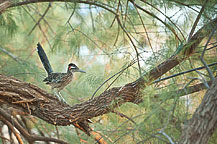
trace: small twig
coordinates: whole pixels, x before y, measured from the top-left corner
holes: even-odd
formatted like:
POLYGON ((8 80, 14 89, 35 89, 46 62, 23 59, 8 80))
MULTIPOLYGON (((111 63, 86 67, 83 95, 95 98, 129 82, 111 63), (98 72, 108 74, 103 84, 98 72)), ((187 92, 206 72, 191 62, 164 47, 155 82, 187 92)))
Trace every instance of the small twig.
POLYGON ((118 26, 117 35, 115 39, 115 41, 113 45, 113 48, 115 46, 118 41, 120 32, 120 28, 118 24, 118 26))
POLYGON ((100 133, 95 131, 91 131, 91 135, 93 136, 96 141, 96 143, 94 144, 107 144, 107 143, 103 138, 100 133))
POLYGON ((13 104, 24 103, 28 103, 33 101, 37 98, 35 98, 30 100, 27 99, 14 102, 12 102, 13 104))
POLYGON ((217 24, 216 24, 213 29, 208 39, 206 44, 200 57, 201 61, 204 65, 204 66, 206 69, 212 81, 214 81, 214 77, 210 69, 206 63, 203 57, 204 57, 205 52, 208 45, 208 43, 209 43, 217 28, 217 24))
POLYGON ((98 90, 106 83, 111 79, 117 75, 121 73, 127 69, 135 63, 136 63, 136 61, 132 61, 127 67, 121 70, 110 77, 101 84, 94 92, 91 98, 92 99, 93 99, 98 90))
POLYGON ((136 130, 134 129, 128 129, 124 131, 128 131, 126 132, 116 139, 114 140, 114 144, 118 142, 122 137, 123 139, 123 137, 128 135, 134 131, 136 130))
POLYGON ((89 37, 88 36, 88 35, 77 29, 72 27, 71 23, 69 21, 68 23, 69 25, 72 31, 72 32, 77 31, 83 35, 95 45, 103 52, 106 53, 95 41, 96 40, 94 40, 89 37))
POLYGON ((206 80, 202 74, 198 71, 196 69, 196 71, 201 78, 202 79, 198 78, 204 85, 208 90, 209 86, 206 80))
POLYGON ((185 83, 185 85, 182 89, 184 90, 186 94, 188 94, 187 89, 187 88, 192 82, 196 80, 196 78, 191 79, 186 85, 185 83))
POLYGON ((188 4, 183 3, 179 1, 173 0, 174 1, 170 1, 176 3, 179 5, 182 5, 187 7, 192 10, 198 13, 199 13, 199 11, 193 8, 188 4))
POLYGON ((147 141, 152 138, 156 138, 161 141, 165 143, 166 143, 168 142, 159 136, 156 135, 160 133, 153 133, 155 134, 146 132, 144 133, 150 137, 148 137, 136 143, 137 144, 143 144, 147 141))
POLYGON ((125 26, 126 19, 128 14, 128 8, 129 0, 127 0, 125 13, 124 15, 123 26, 125 26))
POLYGON ((132 44, 134 49, 136 53, 137 60, 139 71, 140 77, 141 75, 141 67, 139 62, 139 58, 140 56, 136 46, 133 41, 131 37, 130 36, 130 35, 121 23, 121 22, 118 16, 116 16, 117 21, 120 26, 129 39, 131 43, 132 44))
MULTIPOLYGON (((38 26, 43 35, 48 43, 50 48, 51 48, 51 45, 48 39, 48 38, 42 29, 42 28, 41 26, 39 22, 38 25, 38 26)), ((35 23, 37 23, 33 16, 23 7, 22 7, 32 19, 35 23)))
POLYGON ((55 125, 56 133, 58 139, 60 139, 58 127, 59 126, 55 125))
POLYGON ((133 0, 129 0, 132 4, 133 2, 135 6, 139 9, 151 16, 158 20, 159 21, 163 24, 166 26, 164 27, 166 27, 174 34, 177 39, 181 42, 181 40, 178 36, 176 32, 173 28, 173 27, 166 23, 157 16, 147 10, 140 6, 135 3, 134 2, 133 0))
POLYGON ((74 3, 74 8, 66 23, 66 24, 70 22, 71 19, 75 12, 76 6, 77 3, 74 3))
POLYGON ((14 55, 10 52, 5 49, 4 49, 0 47, 0 50, 6 54, 17 62, 20 63, 21 63, 21 62, 18 57, 14 55))
POLYGON ((205 51, 210 50, 217 47, 217 43, 216 45, 213 45, 213 46, 206 49, 207 50, 205 51))
MULTIPOLYGON (((102 133, 99 134, 103 135, 100 137, 104 138, 102 137, 106 138, 106 141, 107 139, 110 143, 114 143, 112 139, 106 135, 102 133)), ((98 134, 100 133, 97 131, 93 131, 90 133, 95 134, 93 133, 98 134)))
POLYGON ((116 13, 115 11, 116 15, 112 21, 111 26, 110 24, 110 29, 112 27, 116 19, 116 18, 119 14, 119 12, 120 0, 118 0, 118 4, 116 9, 116 13))
MULTIPOLYGON (((43 21, 44 21, 46 25, 47 23, 47 25, 50 29, 52 33, 56 34, 56 31, 55 33, 53 29, 47 20, 43 17, 43 21)), ((44 14, 42 14, 38 11, 39 10, 34 7, 31 8, 35 10, 33 11, 36 12, 40 17, 44 14)))
POLYGON ((142 24, 144 30, 149 44, 152 51, 153 55, 157 62, 157 58, 154 51, 153 47, 151 43, 151 41, 148 34, 147 30, 144 23, 140 14, 137 7, 134 5, 134 2, 133 4, 136 10, 140 20, 142 24))
POLYGON ((181 32, 184 30, 182 30, 172 21, 170 17, 169 17, 161 11, 156 7, 153 5, 149 3, 145 0, 139 0, 141 1, 152 7, 158 11, 163 15, 175 26, 182 36, 185 41, 185 37, 183 33, 181 32))
MULTIPOLYGON (((201 83, 200 83, 190 86, 176 90, 165 93, 165 95, 169 95, 171 96, 167 99, 173 99, 177 97, 181 97, 187 95, 192 94, 196 92, 198 92, 207 88, 204 84, 203 82, 201 83)), ((161 96, 161 94, 156 94, 155 96, 154 94, 154 99, 162 97, 161 96)), ((210 81, 207 82, 210 87, 212 83, 211 81, 210 81)), ((198 81, 198 78, 192 80, 196 80, 197 79, 198 81)), ((188 83, 189 85, 189 82, 188 83)))
POLYGON ((127 119, 133 123, 136 124, 136 122, 132 119, 126 115, 120 112, 113 110, 112 113, 114 113, 120 116, 121 117, 123 117, 127 119))
MULTIPOLYGON (((156 83, 160 82, 161 81, 169 79, 174 77, 188 73, 193 71, 200 70, 206 68, 205 66, 201 66, 201 67, 196 68, 182 72, 169 76, 164 78, 160 79, 154 81, 153 84, 156 83)), ((209 67, 212 66, 217 65, 217 62, 214 63, 206 65, 209 67)))
POLYGON ((33 27, 29 33, 28 36, 31 35, 31 34, 36 27, 38 24, 39 26, 40 21, 44 18, 48 11, 51 6, 51 2, 49 2, 48 6, 44 13, 43 14, 37 22, 33 27))
POLYGON ((89 5, 89 8, 91 20, 93 32, 95 32, 95 27, 93 15, 91 8, 91 5, 89 5))
POLYGON ((208 0, 205 0, 203 5, 194 23, 191 30, 189 35, 188 39, 189 41, 192 36, 198 23, 205 8, 208 2, 208 0))
POLYGON ((175 144, 170 136, 169 136, 163 131, 159 131, 158 133, 163 135, 169 140, 170 144, 175 144))

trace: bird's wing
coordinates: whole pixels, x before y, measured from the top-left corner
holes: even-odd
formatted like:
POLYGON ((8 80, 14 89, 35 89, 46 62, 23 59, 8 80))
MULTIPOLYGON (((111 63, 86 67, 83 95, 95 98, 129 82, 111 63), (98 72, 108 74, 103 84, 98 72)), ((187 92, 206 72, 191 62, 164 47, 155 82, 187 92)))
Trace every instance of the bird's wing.
POLYGON ((37 45, 37 51, 41 61, 44 67, 48 74, 48 75, 52 73, 53 71, 48 59, 47 56, 42 47, 39 42, 37 45))
POLYGON ((64 81, 62 80, 66 77, 67 73, 53 73, 49 75, 48 76, 48 77, 43 80, 44 82, 51 83, 61 83, 59 82, 64 81))

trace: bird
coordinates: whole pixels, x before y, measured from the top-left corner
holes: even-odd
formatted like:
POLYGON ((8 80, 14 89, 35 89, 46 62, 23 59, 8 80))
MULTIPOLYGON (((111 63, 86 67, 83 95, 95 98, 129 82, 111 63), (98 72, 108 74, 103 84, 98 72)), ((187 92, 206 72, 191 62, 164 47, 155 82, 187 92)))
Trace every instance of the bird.
POLYGON ((77 64, 71 63, 68 64, 67 72, 65 73, 57 73, 53 72, 53 70, 47 57, 45 52, 39 42, 37 45, 37 51, 41 61, 48 75, 43 81, 44 82, 48 85, 50 85, 52 89, 52 90, 57 98, 61 101, 65 103, 67 103, 66 102, 62 96, 61 97, 60 91, 65 87, 72 81, 73 77, 73 73, 77 72, 86 73, 86 72, 78 68, 79 67, 75 65, 77 64))
POLYGON ((61 99, 64 103, 65 102, 64 98, 61 96, 60 91, 65 87, 71 82, 73 78, 73 74, 76 72, 86 73, 86 72, 78 68, 74 63, 69 63, 71 64, 68 64, 67 72, 65 73, 53 73, 53 72, 48 75, 48 77, 47 77, 42 81, 45 82, 46 82, 46 84, 50 85, 52 89, 58 97, 60 101, 61 99), (57 94, 55 90, 55 88, 57 90, 57 94))

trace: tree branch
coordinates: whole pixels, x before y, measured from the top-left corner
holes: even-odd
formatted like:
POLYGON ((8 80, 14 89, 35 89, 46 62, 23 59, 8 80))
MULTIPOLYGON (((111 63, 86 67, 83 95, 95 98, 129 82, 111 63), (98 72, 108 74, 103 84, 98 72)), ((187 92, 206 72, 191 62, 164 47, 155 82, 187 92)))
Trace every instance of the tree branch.
POLYGON ((94 5, 102 8, 114 14, 115 15, 117 14, 109 8, 108 7, 108 6, 102 3, 102 4, 95 2, 91 1, 79 0, 25 0, 27 1, 17 2, 15 1, 13 4, 12 2, 4 9, 8 8, 20 6, 31 4, 35 3, 50 2, 64 2, 77 3, 81 3, 85 4, 94 5))
POLYGON ((20 144, 24 144, 19 133, 15 130, 12 124, 4 118, 5 117, 0 116, 0 120, 4 122, 2 123, 5 123, 15 136, 17 140, 19 143, 20 144))
MULTIPOLYGON (((30 135, 17 121, 1 108, 0 109, 0 119, 9 126, 11 130, 13 130, 13 126, 21 133, 30 144, 36 141, 40 141, 53 142, 64 144, 69 144, 65 142, 64 141, 53 138, 38 136, 30 134, 32 135, 30 135)), ((19 139, 21 139, 20 137, 19 139)))
POLYGON ((111 112, 114 108, 126 102, 138 103, 142 101, 138 86, 130 83, 122 87, 115 87, 108 90, 103 93, 99 96, 85 102, 72 106, 59 102, 56 97, 39 88, 36 86, 29 83, 23 82, 14 78, 0 75, 0 101, 20 108, 24 111, 35 116, 40 118, 45 121, 51 124, 64 126, 72 124, 76 125, 80 122, 84 122, 88 119, 111 112))
POLYGON ((5 0, 7 1, 0 1, 1 2, 0 5, 0 15, 9 7, 11 6, 12 2, 9 0, 5 0))
POLYGON ((36 24, 35 22, 35 24, 31 30, 28 34, 29 37, 31 34, 39 23, 40 23, 42 19, 44 19, 45 16, 49 10, 51 6, 51 3, 49 3, 47 8, 43 14, 39 19, 37 22, 36 24))
MULTIPOLYGON (((185 74, 191 72, 200 70, 206 68, 205 66, 200 66, 202 67, 199 67, 185 71, 171 75, 160 79, 155 80, 153 83, 158 83, 158 82, 166 80, 171 78, 185 74)), ((215 62, 210 64, 206 65, 209 67, 216 65, 217 65, 217 62, 215 62)))
MULTIPOLYGON (((189 86, 185 88, 179 89, 175 91, 171 91, 164 94, 165 95, 171 96, 167 99, 172 99, 176 97, 181 97, 187 95, 192 94, 196 92, 198 92, 207 88, 204 84, 205 83, 199 83, 192 86, 189 86)), ((155 98, 153 99, 159 98, 162 96, 159 94, 156 95, 155 94, 153 98, 155 98)), ((209 80, 208 85, 211 86, 212 82, 211 80, 210 82, 209 80)))
POLYGON ((194 23, 189 34, 188 40, 189 39, 190 39, 193 34, 198 23, 201 17, 202 13, 203 13, 206 6, 208 2, 208 0, 205 0, 203 3, 203 5, 195 21, 194 22, 194 23))
POLYGON ((194 54, 195 50, 204 38, 212 32, 212 27, 214 27, 217 23, 217 16, 216 18, 212 20, 207 24, 205 25, 194 34, 190 39, 183 47, 181 52, 176 55, 171 56, 168 60, 166 60, 160 64, 156 67, 151 70, 150 71, 149 73, 145 74, 136 81, 136 83, 141 83, 138 85, 143 85, 152 83, 153 80, 155 80, 160 77, 167 72, 188 58, 193 54, 194 54), (144 77, 148 79, 146 81, 144 78, 144 77))
POLYGON ((5 49, 4 49, 0 47, 0 51, 1 51, 6 54, 13 59, 18 63, 21 63, 21 60, 16 56, 10 52, 5 49))
MULTIPOLYGON (((87 126, 84 122, 88 119, 111 112, 115 108, 126 102, 138 103, 142 101, 140 90, 144 88, 146 84, 151 84, 151 81, 161 76, 184 60, 191 54, 189 51, 194 51, 201 41, 210 31, 210 27, 213 23, 217 23, 217 18, 216 18, 208 24, 203 27, 190 39, 189 43, 185 45, 185 55, 183 56, 179 54, 178 56, 173 56, 169 59, 160 64, 159 66, 151 70, 150 73, 145 75, 134 82, 124 85, 126 86, 112 88, 104 92, 99 96, 82 103, 72 106, 66 105, 58 101, 54 96, 39 88, 34 85, 17 80, 14 78, 0 75, 0 101, 11 104, 17 106, 21 108, 26 112, 30 114, 34 115, 40 118, 49 123, 56 125, 68 125, 73 124, 76 126, 79 122, 79 124, 87 126), (144 81, 144 76, 148 78, 148 82, 144 81)), ((78 127, 83 130, 85 130, 85 128, 78 127)), ((88 134, 90 132, 84 131, 88 134)))

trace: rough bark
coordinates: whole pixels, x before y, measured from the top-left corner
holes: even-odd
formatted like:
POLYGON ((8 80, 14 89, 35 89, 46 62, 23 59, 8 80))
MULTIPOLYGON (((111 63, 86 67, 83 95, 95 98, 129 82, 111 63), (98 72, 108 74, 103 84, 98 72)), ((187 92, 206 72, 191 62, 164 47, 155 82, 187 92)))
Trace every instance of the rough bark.
POLYGON ((182 133, 181 139, 179 143, 182 144, 207 144, 210 137, 213 134, 217 127, 217 80, 216 78, 212 85, 208 90, 205 95, 202 101, 202 102, 196 110, 192 117, 193 118, 188 121, 186 126, 182 133))
POLYGON ((76 122, 81 122, 91 118, 111 112, 114 108, 126 102, 140 103, 142 100, 138 90, 138 86, 135 84, 128 84, 122 87, 115 87, 103 93, 99 96, 82 103, 71 106, 58 101, 55 96, 52 95, 34 85, 29 83, 23 82, 12 77, 8 77, 6 76, 0 75, 0 102, 6 103, 20 108, 24 111, 28 113, 36 116, 49 123, 56 125, 60 125, 64 126, 72 124, 76 122))
POLYGON ((4 12, 10 5, 11 7, 12 2, 9 0, 7 0, 3 1, 5 0, 0 0, 0 14, 4 12))

